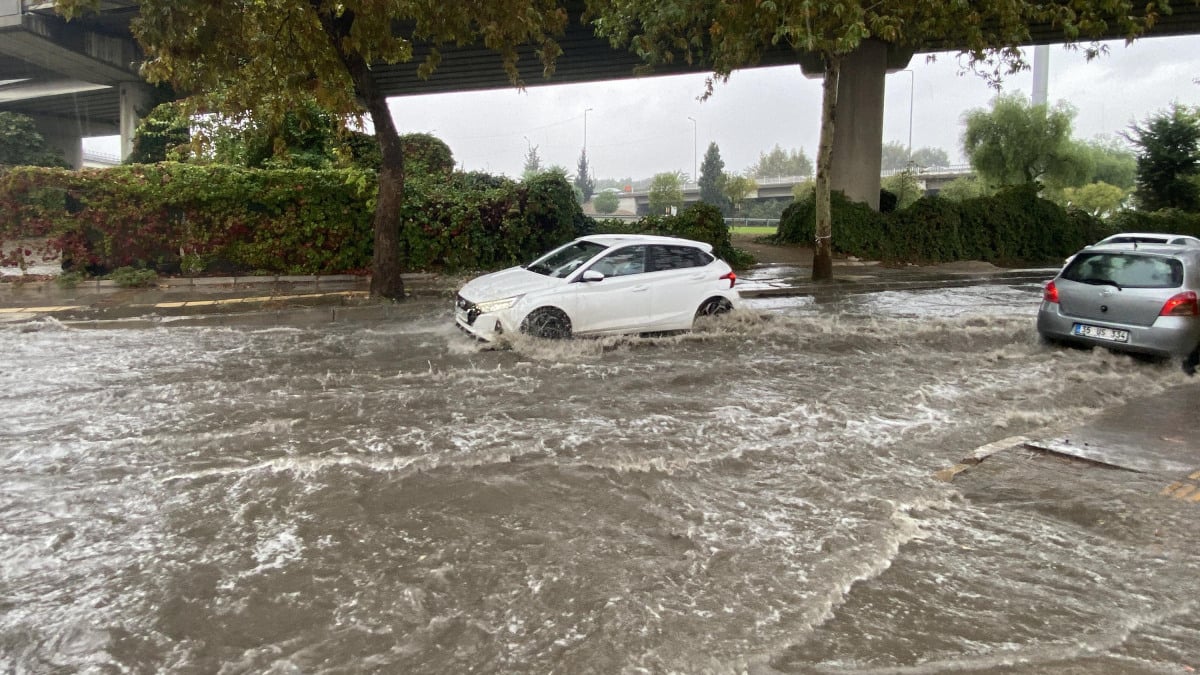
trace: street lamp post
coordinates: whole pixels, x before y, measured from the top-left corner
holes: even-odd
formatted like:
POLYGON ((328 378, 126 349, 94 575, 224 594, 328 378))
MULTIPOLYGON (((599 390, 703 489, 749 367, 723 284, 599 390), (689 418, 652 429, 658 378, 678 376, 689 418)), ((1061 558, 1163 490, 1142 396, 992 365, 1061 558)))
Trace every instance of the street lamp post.
POLYGON ((688 119, 693 123, 693 170, 692 181, 698 184, 698 178, 697 171, 698 173, 697 137, 697 122, 695 118, 689 115, 688 119))
POLYGON ((587 108, 584 112, 584 124, 583 147, 583 152, 586 156, 587 140, 587 116, 588 112, 592 111, 592 108, 587 108))
POLYGON ((910 90, 908 136, 908 151, 910 162, 912 158, 912 140, 913 118, 915 83, 915 75, 913 70, 909 69, 905 69, 898 72, 904 72, 910 74, 910 90))

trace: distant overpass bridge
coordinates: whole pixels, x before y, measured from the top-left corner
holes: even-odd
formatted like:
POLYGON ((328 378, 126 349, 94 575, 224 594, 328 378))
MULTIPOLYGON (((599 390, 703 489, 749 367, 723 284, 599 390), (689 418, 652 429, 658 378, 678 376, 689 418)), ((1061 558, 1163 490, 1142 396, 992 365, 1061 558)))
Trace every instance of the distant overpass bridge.
MULTIPOLYGON (((921 190, 928 194, 936 194, 946 185, 956 179, 972 175, 973 171, 970 165, 962 164, 942 167, 916 167, 913 171, 921 190)), ((791 177, 767 178, 755 179, 756 190, 747 196, 747 200, 776 199, 793 199, 795 186, 813 181, 813 176, 793 176, 791 177)), ((619 210, 644 216, 649 214, 649 190, 642 189, 619 193, 620 201, 619 210)), ((682 188, 685 206, 701 201, 699 185, 695 183, 687 183, 682 188)), ((881 172, 881 179, 902 173, 905 170, 890 170, 881 172)))
MULTIPOLYGON (((66 151, 69 162, 81 165, 81 137, 121 134, 123 156, 129 152, 136 121, 153 104, 153 92, 137 75, 143 54, 129 33, 130 21, 140 9, 137 0, 100 0, 100 13, 67 23, 53 12, 54 3, 46 0, 0 0, 0 109, 31 115, 47 138, 66 151)), ((856 199, 877 205, 882 132, 884 75, 890 69, 904 68, 912 54, 871 40, 846 59, 839 89, 839 118, 835 133, 832 184, 856 199)), ((584 0, 565 0, 571 21, 559 42, 562 48, 553 80, 545 80, 532 48, 523 49, 518 68, 526 85, 559 84, 630 78, 641 60, 627 50, 615 50, 579 20, 584 8, 584 0)), ((373 72, 386 95, 397 96, 511 87, 496 55, 481 47, 445 48, 439 69, 426 81, 418 77, 417 69, 428 50, 418 45, 411 63, 378 66, 373 72)), ((1200 34, 1200 7, 1195 0, 1174 0, 1174 13, 1163 18, 1151 35, 1200 34)), ((783 47, 767 55, 759 66, 797 64, 797 53, 783 47)), ((1061 32, 1046 26, 1033 28, 1030 44, 1061 43, 1061 32)), ((708 71, 702 67, 679 62, 656 68, 659 75, 708 71)), ((927 51, 954 50, 952 44, 930 44, 927 51)))

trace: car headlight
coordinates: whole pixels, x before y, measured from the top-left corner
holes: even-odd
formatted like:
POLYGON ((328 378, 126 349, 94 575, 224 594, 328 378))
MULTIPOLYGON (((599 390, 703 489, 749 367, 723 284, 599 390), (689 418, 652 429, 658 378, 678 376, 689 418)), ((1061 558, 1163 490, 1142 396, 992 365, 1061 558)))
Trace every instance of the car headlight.
POLYGON ((476 303, 477 309, 482 313, 490 313, 507 309, 513 306, 519 300, 521 296, 515 296, 511 297, 490 301, 476 303))

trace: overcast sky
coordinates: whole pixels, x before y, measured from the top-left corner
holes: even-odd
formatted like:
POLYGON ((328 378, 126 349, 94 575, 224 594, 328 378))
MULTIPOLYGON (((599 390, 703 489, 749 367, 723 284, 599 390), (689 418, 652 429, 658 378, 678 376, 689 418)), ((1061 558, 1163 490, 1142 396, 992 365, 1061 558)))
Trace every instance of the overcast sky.
MULTIPOLYGON (((737 71, 708 101, 697 101, 704 90, 704 75, 651 77, 593 84, 543 86, 487 92, 393 98, 393 116, 401 130, 430 132, 447 142, 461 168, 520 176, 528 145, 536 146, 543 165, 558 164, 575 173, 586 129, 589 163, 593 177, 643 179, 660 172, 679 170, 691 175, 697 153, 701 162, 709 142, 717 142, 728 172, 742 172, 776 144, 786 149, 802 148, 810 158, 815 158, 819 132, 821 80, 807 78, 794 66, 737 71)), ((1145 39, 1127 47, 1121 42, 1108 43, 1110 53, 1088 63, 1081 53, 1050 47, 1048 101, 1064 101, 1076 107, 1075 136, 1082 139, 1119 132, 1176 101, 1193 106, 1200 103, 1200 36, 1145 39)), ((961 152, 962 113, 987 106, 997 93, 975 74, 962 74, 956 54, 940 54, 934 63, 915 55, 908 71, 887 75, 883 140, 909 143, 911 109, 913 147, 941 147, 954 162, 966 161, 961 152)), ((1006 78, 1002 90, 1032 93, 1032 74, 1028 71, 1006 78)))
MULTIPOLYGON (((800 149, 815 159, 820 117, 820 80, 803 77, 798 66, 739 70, 705 102, 700 102, 705 75, 653 77, 590 84, 533 86, 526 89, 392 98, 393 115, 401 132, 430 132, 447 142, 461 168, 517 177, 521 174, 527 149, 535 145, 544 166, 559 164, 574 174, 586 132, 591 174, 600 178, 648 178, 659 172, 680 171, 692 176, 697 158, 701 161, 709 142, 717 142, 727 172, 742 172, 778 143, 783 149, 800 149)), ((1080 140, 1117 133, 1176 102, 1200 106, 1200 35, 1176 38, 1147 38, 1127 47, 1121 42, 1108 43, 1110 53, 1088 63, 1082 54, 1057 46, 1050 49, 1048 98, 1052 104, 1063 100, 1078 109, 1073 131, 1080 140)), ((954 162, 966 162, 961 153, 962 114, 969 109, 988 107, 996 92, 977 76, 963 72, 956 54, 939 54, 934 62, 915 55, 908 71, 887 76, 883 140, 908 144, 911 124, 912 147, 942 147, 954 162)), ((1006 78, 1002 90, 1031 94, 1032 74, 1028 71, 1006 78)), ((89 139, 86 146, 105 150, 114 140, 89 139)))

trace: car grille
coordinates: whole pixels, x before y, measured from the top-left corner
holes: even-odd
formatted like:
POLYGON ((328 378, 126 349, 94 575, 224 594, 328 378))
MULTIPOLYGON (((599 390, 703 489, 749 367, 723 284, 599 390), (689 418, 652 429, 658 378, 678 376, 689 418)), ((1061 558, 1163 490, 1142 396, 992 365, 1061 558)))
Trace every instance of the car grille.
POLYGON ((480 313, 475 303, 468 301, 459 294, 456 299, 456 307, 465 313, 466 317, 466 321, 468 325, 473 325, 480 313))

